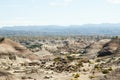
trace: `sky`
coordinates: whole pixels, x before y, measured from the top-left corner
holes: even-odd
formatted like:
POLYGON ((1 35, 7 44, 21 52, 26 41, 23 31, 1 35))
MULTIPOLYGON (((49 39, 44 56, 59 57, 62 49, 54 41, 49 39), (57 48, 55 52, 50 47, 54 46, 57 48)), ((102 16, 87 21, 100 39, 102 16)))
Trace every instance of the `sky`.
POLYGON ((63 26, 70 25, 75 25, 92 24, 109 23, 120 23, 120 0, 0 0, 0 26, 13 26, 30 25, 65 25, 63 26))

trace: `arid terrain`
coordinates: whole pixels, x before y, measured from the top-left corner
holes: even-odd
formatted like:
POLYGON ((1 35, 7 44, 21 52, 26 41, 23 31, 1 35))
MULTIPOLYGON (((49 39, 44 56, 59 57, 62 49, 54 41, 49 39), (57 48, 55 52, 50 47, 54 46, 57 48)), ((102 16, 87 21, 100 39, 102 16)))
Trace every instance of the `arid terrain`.
POLYGON ((100 36, 42 36, 38 37, 28 36, 14 36, 12 37, 1 37, 0 40, 0 80, 119 80, 120 76, 120 39, 118 36, 114 37, 100 36))

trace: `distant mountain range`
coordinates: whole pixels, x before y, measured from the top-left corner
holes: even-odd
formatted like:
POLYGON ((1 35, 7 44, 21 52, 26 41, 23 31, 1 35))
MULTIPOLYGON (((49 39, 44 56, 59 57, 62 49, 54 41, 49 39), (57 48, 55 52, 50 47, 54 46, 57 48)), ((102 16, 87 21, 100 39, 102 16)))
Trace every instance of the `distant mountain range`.
POLYGON ((63 26, 58 26, 54 25, 44 26, 18 26, 8 27, 10 26, 6 27, 2 27, 0 30, 1 31, 16 32, 20 32, 18 33, 23 32, 27 32, 25 33, 29 32, 32 32, 31 36, 33 34, 35 35, 40 34, 44 35, 44 34, 48 35, 47 34, 55 35, 59 34, 57 35, 120 35, 120 24, 87 24, 85 25, 79 25, 63 26))

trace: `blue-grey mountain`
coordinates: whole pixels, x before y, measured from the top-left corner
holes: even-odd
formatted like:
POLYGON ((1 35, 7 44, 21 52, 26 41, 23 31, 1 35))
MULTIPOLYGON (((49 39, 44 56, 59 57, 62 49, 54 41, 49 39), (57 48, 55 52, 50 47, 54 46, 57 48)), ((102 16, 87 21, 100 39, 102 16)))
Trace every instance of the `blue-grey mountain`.
POLYGON ((12 32, 21 33, 30 33, 28 34, 33 33, 30 35, 120 35, 120 24, 87 24, 85 25, 79 25, 63 26, 50 25, 46 26, 18 26, 8 27, 10 26, 6 27, 2 27, 0 30, 1 31, 5 33, 7 30, 7 32, 11 32, 12 30, 12 32))

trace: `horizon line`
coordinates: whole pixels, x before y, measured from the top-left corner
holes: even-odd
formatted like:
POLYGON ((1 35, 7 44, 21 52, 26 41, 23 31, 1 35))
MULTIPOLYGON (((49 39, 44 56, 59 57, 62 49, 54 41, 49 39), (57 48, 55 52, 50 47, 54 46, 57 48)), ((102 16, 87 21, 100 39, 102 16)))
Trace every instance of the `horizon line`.
POLYGON ((11 27, 24 26, 62 26, 66 27, 71 26, 77 26, 90 25, 95 25, 108 24, 120 24, 120 23, 88 23, 86 24, 79 24, 67 25, 56 25, 52 24, 48 25, 49 24, 45 25, 47 24, 42 25, 38 24, 40 25, 36 24, 32 24, 22 25, 0 25, 0 28, 5 27, 11 27))

